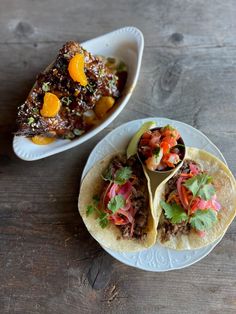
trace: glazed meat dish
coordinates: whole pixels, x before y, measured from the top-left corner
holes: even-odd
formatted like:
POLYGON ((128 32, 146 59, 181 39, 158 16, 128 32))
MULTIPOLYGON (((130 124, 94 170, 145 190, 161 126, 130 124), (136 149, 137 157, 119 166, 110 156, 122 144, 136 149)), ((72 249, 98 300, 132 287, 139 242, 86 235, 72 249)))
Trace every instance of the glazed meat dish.
POLYGON ((60 51, 55 61, 44 72, 39 74, 35 84, 26 100, 18 109, 17 123, 18 127, 17 135, 21 135, 29 137, 40 136, 72 139, 83 134, 99 122, 113 106, 115 102, 121 95, 121 90, 124 85, 124 69, 122 71, 111 69, 101 57, 94 56, 81 47, 78 43, 72 41, 66 43, 60 51))

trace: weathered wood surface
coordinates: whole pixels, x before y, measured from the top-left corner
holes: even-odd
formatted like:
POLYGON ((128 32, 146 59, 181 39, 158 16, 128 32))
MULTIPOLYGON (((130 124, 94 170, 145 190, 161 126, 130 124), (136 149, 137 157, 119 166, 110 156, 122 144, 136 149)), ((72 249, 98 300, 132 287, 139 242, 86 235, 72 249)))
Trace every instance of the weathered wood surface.
POLYGON ((236 175, 236 87, 236 8, 234 0, 184 1, 161 0, 141 1, 119 1, 99 0, 95 1, 57 0, 44 1, 24 0, 1 0, 0 9, 0 228, 0 313, 125 313, 236 313, 236 226, 234 222, 221 242, 208 257, 187 269, 165 273, 149 273, 126 266, 106 254, 87 232, 77 211, 77 199, 81 172, 91 149, 109 131, 124 122, 143 117, 158 116, 173 118, 190 124, 200 129, 222 150, 232 171, 236 175), (24 100, 34 80, 36 74, 50 62, 63 42, 70 39, 82 41, 126 25, 135 25, 143 31, 145 38, 145 49, 139 83, 126 109, 109 127, 87 143, 66 152, 35 162, 23 162, 13 154, 11 146, 12 135, 15 125, 16 106, 24 100))

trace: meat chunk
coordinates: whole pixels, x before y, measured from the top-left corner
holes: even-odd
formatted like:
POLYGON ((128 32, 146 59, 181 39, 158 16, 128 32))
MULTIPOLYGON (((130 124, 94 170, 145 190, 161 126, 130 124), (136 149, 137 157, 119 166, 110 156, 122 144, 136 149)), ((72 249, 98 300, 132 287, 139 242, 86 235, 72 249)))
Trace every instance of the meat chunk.
POLYGON ((94 56, 81 47, 77 42, 72 41, 66 43, 60 51, 56 59, 44 72, 39 74, 35 84, 26 100, 18 109, 18 114, 17 118, 18 130, 15 135, 33 136, 36 135, 42 135, 54 137, 73 138, 82 134, 91 128, 92 125, 85 119, 84 113, 92 110, 99 99, 103 96, 111 96, 115 98, 119 97, 120 93, 118 89, 118 79, 116 75, 110 71, 101 58, 94 56), (68 70, 68 65, 70 60, 76 54, 83 54, 85 63, 84 70, 88 83, 85 87, 81 85, 70 77, 68 70), (60 99, 61 105, 60 110, 56 116, 52 118, 44 117, 40 115, 40 110, 42 109, 44 96, 47 91, 54 94, 60 99))

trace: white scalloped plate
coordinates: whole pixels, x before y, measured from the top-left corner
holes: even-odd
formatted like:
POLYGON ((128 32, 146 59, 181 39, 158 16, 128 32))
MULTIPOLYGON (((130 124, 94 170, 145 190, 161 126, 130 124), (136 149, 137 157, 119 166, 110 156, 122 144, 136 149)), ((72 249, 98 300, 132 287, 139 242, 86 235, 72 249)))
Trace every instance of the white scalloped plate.
POLYGON ((93 129, 86 133, 78 139, 71 140, 58 140, 48 145, 43 146, 34 144, 32 141, 25 137, 21 136, 15 136, 13 140, 13 149, 16 155, 20 158, 27 161, 37 160, 66 150, 81 144, 97 134, 112 122, 119 114, 127 104, 136 85, 140 70, 144 44, 144 40, 141 31, 134 27, 125 27, 112 32, 85 42, 81 44, 81 45, 90 52, 95 55, 111 56, 116 57, 124 61, 128 68, 128 76, 125 88, 122 96, 106 118, 98 125, 93 129))
MULTIPOLYGON (((125 150, 131 138, 144 122, 149 121, 156 121, 159 126, 163 126, 169 124, 177 128, 180 132, 186 145, 203 149, 211 153, 226 163, 226 162, 222 154, 216 146, 202 133, 191 126, 181 122, 164 118, 152 118, 141 119, 129 122, 120 126, 111 132, 98 143, 91 153, 88 159, 82 174, 82 179, 93 165, 99 160, 103 158, 108 154, 125 150)), ((176 251, 178 250, 169 249, 157 244, 151 248, 135 253, 123 253, 117 252, 104 248, 108 253, 118 260, 128 265, 145 270, 150 271, 160 272, 184 268, 193 264, 200 260, 210 253, 213 248, 220 242, 221 238, 213 243, 203 248, 192 250, 176 251)))

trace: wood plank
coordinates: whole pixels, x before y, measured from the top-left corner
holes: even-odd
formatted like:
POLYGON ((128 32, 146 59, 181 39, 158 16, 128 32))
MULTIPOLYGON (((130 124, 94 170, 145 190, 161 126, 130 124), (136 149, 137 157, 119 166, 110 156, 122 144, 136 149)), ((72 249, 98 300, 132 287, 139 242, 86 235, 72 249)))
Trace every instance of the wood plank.
POLYGON ((164 273, 150 273, 126 266, 110 257, 89 235, 77 211, 77 200, 81 173, 91 150, 108 132, 124 122, 150 116, 162 116, 182 121, 200 129, 222 150, 232 171, 236 175, 235 154, 236 130, 235 126, 236 116, 236 41, 234 36, 236 29, 236 9, 234 0, 160 1, 112 1, 104 0, 90 1, 60 0, 40 1, 26 0, 10 1, 2 0, 0 6, 0 215, 0 313, 37 313, 159 313, 163 314, 178 313, 236 313, 236 274, 235 269, 236 249, 236 222, 232 224, 220 244, 203 260, 186 269, 164 273), (143 31, 145 38, 145 49, 139 82, 129 103, 123 112, 111 125, 89 141, 78 147, 46 159, 33 162, 25 162, 18 159, 11 149, 12 133, 15 128, 16 106, 24 101, 37 73, 48 65, 64 42, 71 39, 82 41, 126 25, 135 25, 143 31))

